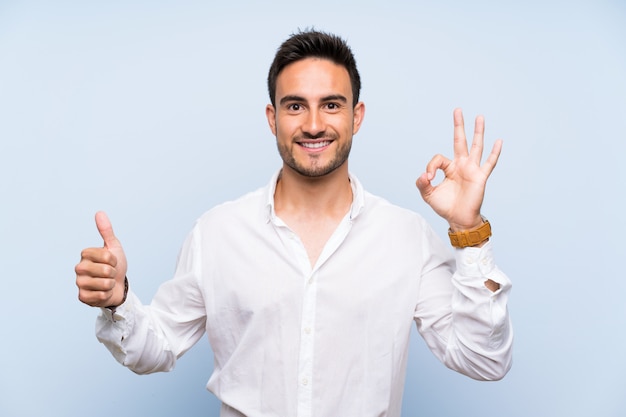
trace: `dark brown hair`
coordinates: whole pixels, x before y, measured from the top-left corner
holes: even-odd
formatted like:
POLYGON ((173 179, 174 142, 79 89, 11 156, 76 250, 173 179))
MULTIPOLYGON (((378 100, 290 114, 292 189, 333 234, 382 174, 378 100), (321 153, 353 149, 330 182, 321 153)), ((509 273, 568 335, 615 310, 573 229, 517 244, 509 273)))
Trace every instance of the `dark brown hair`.
POLYGON ((360 93, 361 83, 354 56, 350 48, 344 40, 338 36, 328 33, 312 30, 305 30, 291 35, 278 49, 269 71, 268 78, 268 90, 271 102, 275 107, 275 99, 277 78, 282 70, 290 64, 306 58, 313 57, 327 59, 338 65, 345 67, 348 73, 350 78, 353 96, 353 107, 358 103, 360 93))

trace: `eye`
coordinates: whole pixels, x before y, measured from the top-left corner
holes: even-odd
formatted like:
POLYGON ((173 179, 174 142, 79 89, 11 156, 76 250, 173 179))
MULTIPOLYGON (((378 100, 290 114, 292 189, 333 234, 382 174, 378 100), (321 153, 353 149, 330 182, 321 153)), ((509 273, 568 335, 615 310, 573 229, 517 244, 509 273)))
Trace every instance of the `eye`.
POLYGON ((332 111, 337 111, 341 108, 340 104, 339 104, 335 102, 330 102, 325 105, 325 106, 327 110, 332 111))
POLYGON ((297 103, 293 103, 287 106, 288 110, 293 111, 300 111, 301 109, 301 105, 297 103))

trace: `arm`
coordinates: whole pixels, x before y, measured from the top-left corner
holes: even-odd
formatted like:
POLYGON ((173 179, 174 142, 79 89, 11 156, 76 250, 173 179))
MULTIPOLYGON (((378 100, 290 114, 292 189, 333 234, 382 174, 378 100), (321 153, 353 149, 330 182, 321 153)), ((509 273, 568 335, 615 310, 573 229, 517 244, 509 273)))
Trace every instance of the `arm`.
MULTIPOLYGON (((511 287, 510 280, 495 266, 490 242, 485 241, 474 247, 455 249, 456 265, 444 259, 445 247, 438 238, 431 233, 424 245, 431 244, 420 290, 420 299, 415 317, 420 332, 435 355, 449 367, 476 379, 496 380, 502 378, 508 371, 511 365, 512 349, 512 332, 507 309, 508 294, 511 287)), ((448 221, 451 231, 474 230, 482 224, 481 210, 487 179, 495 167, 501 151, 502 142, 497 140, 485 163, 480 166, 483 150, 484 120, 481 115, 476 119, 474 136, 471 148, 468 152, 462 112, 457 108, 454 112, 454 159, 450 160, 440 155, 435 156, 427 165, 426 172, 419 177, 416 184, 422 196, 435 212, 448 221), (444 172, 445 178, 438 186, 430 184, 439 168, 444 172)))
POLYGON ((96 216, 96 223, 104 242, 104 248, 91 248, 83 250, 80 263, 75 268, 77 276, 76 281, 79 291, 79 299, 90 306, 103 307, 96 324, 96 334, 98 338, 121 364, 140 374, 171 370, 174 366, 176 359, 197 342, 204 332, 205 315, 204 304, 197 285, 197 267, 193 255, 194 238, 190 237, 183 248, 174 279, 162 285, 150 306, 143 306, 131 289, 127 298, 122 304, 124 280, 126 273, 126 257, 119 241, 114 235, 111 225, 105 214, 100 212, 96 216))
POLYGON ((491 242, 487 242, 482 248, 455 249, 454 253, 456 260, 451 259, 445 244, 432 232, 424 237, 424 244, 427 248, 415 317, 418 330, 435 356, 449 368, 478 380, 498 380, 504 377, 510 368, 512 361, 513 334, 507 309, 508 296, 511 288, 511 282, 494 263, 491 242), (484 286, 484 282, 489 279, 498 283, 499 289, 492 291, 484 286))
MULTIPOLYGON (((450 160, 442 155, 435 155, 428 164, 425 172, 417 179, 416 184, 425 202, 431 206, 436 213, 448 221, 450 228, 452 232, 476 229, 482 225, 481 209, 487 180, 497 163, 502 147, 502 140, 496 141, 490 154, 482 166, 480 165, 483 152, 484 132, 484 119, 481 115, 476 118, 474 134, 471 149, 468 153, 467 141, 465 135, 463 115, 461 109, 455 109, 453 114, 454 130, 454 159, 450 160), (431 183, 438 168, 444 172, 445 177, 441 184, 434 187, 431 183)), ((484 285, 492 291, 498 290, 497 283, 491 280, 486 280, 484 285)))

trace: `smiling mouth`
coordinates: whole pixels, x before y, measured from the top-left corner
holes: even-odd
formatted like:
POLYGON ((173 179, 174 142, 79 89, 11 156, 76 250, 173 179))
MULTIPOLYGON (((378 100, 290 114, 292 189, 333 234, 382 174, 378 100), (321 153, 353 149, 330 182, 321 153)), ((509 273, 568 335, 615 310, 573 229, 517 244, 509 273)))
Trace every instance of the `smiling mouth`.
POLYGON ((322 141, 318 142, 300 142, 299 145, 305 148, 312 149, 317 149, 325 147, 329 145, 330 145, 331 141, 322 141))

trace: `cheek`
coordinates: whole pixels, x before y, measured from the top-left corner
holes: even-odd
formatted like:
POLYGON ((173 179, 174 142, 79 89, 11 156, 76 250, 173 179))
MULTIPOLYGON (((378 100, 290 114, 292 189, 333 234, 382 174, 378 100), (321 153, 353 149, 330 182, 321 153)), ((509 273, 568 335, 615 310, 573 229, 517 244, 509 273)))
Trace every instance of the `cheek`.
POLYGON ((296 118, 287 118, 283 117, 283 118, 278 117, 276 120, 275 125, 274 131, 276 136, 292 136, 297 130, 298 125, 296 118))

